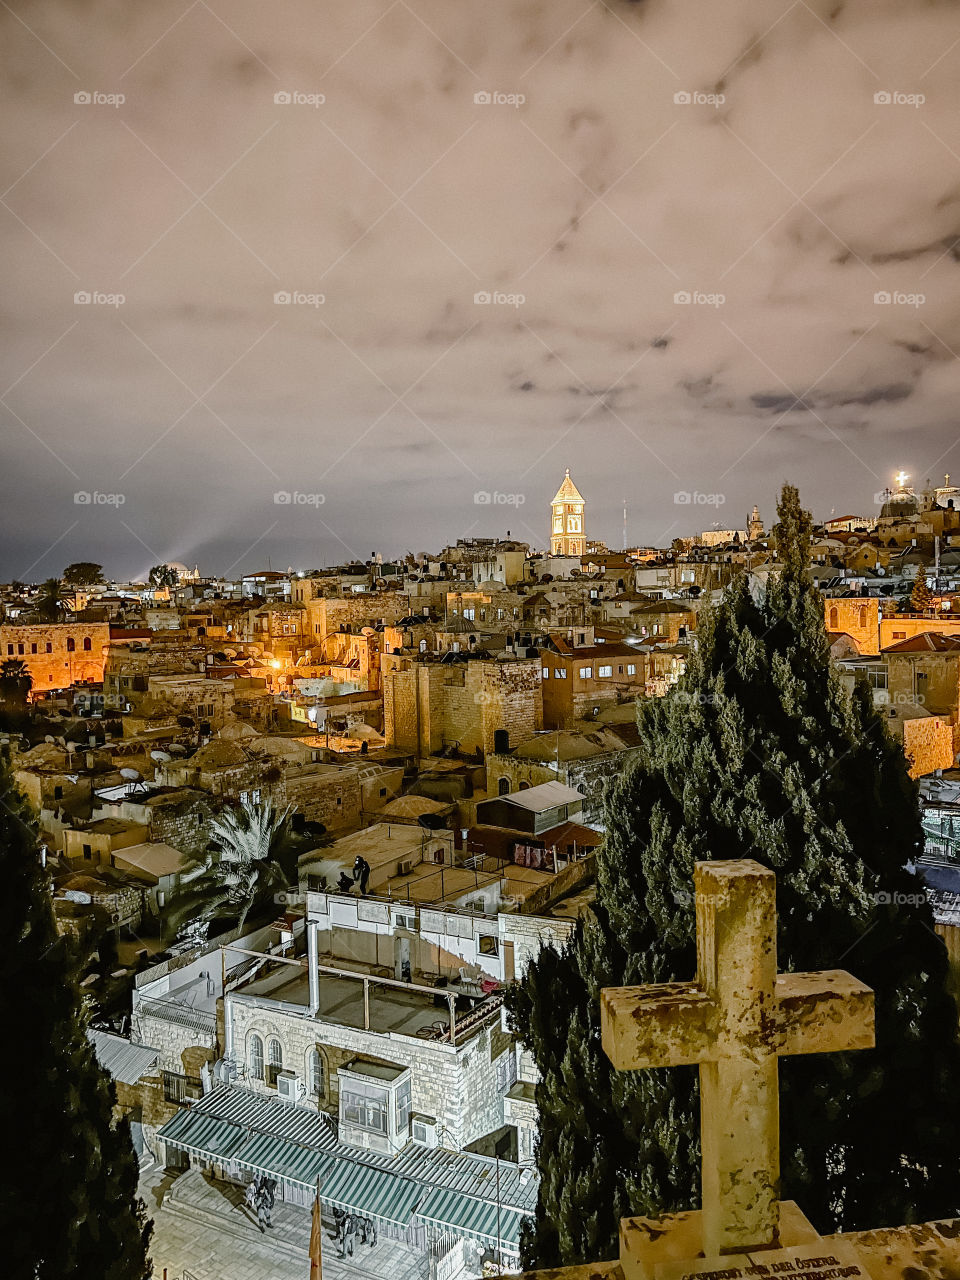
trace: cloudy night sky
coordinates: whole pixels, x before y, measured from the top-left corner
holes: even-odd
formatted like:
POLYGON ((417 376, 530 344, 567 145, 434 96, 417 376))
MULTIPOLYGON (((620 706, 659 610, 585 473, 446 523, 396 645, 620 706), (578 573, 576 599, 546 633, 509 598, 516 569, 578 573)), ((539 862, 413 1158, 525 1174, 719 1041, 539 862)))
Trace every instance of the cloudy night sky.
POLYGON ((100 560, 110 575, 140 575, 161 559, 231 574, 439 548, 456 537, 505 534, 544 546, 548 504, 568 465, 587 502, 587 533, 620 547, 624 497, 631 543, 662 543, 715 523, 737 527, 755 500, 768 523, 780 481, 793 479, 817 516, 875 511, 874 496, 901 466, 919 483, 960 468, 957 427, 960 383, 960 5, 950 0, 685 0, 348 1, 12 1, 0 8, 3 86, 0 242, 4 272, 0 377, 2 578, 42 579, 79 557, 100 560), (713 505, 676 503, 677 492, 714 496, 713 505), (513 500, 476 503, 477 491, 513 500))

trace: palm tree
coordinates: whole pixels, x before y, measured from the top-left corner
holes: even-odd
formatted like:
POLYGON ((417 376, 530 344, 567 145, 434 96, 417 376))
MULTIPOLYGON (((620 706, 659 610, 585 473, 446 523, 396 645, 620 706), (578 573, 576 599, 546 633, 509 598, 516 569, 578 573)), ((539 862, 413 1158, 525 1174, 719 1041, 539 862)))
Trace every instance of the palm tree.
POLYGON ((41 590, 36 602, 36 611, 43 622, 57 622, 62 620, 66 608, 61 580, 56 578, 48 578, 42 585, 41 590))
POLYGON ((25 706, 28 695, 32 687, 32 677, 25 662, 19 659, 6 659, 0 665, 0 701, 20 706, 25 706))
POLYGON ((235 918, 239 928, 243 926, 249 913, 263 907, 288 886, 288 877, 282 863, 291 838, 290 823, 292 807, 277 811, 270 802, 247 803, 228 809, 211 821, 210 848, 200 863, 184 877, 166 915, 166 928, 174 934, 188 925, 209 924, 214 918, 235 918))

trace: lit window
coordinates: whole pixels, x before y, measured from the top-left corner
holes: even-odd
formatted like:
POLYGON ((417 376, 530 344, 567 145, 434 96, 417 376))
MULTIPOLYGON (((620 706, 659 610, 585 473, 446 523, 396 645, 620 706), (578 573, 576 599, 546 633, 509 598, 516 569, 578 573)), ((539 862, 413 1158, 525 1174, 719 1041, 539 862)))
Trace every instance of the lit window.
POLYGON ((550 675, 550 671, 548 667, 543 667, 542 672, 542 679, 549 679, 550 675))
POLYGON ((636 671, 635 664, 627 664, 627 675, 630 676, 635 675, 636 671))
POLYGON ((566 672, 562 669, 554 669, 554 677, 557 679, 565 679, 566 672))
POLYGON ((592 679, 592 666, 583 666, 579 668, 579 675, 580 679, 592 679))
POLYGON ((601 678, 606 678, 612 676, 612 666, 608 665, 602 665, 598 667, 598 676, 601 678))
POLYGON ((251 1077, 255 1080, 260 1081, 264 1080, 264 1047, 262 1038, 254 1033, 250 1038, 249 1049, 249 1070, 251 1077))

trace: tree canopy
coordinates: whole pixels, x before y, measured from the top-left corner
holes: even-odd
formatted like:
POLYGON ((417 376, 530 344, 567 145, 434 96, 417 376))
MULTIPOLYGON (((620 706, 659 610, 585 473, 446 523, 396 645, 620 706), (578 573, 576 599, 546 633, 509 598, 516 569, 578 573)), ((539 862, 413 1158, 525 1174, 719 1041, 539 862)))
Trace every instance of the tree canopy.
POLYGON ((890 737, 864 686, 848 693, 831 664, 820 596, 806 574, 811 524, 794 487, 784 486, 775 533, 779 566, 763 588, 741 573, 701 620, 686 674, 672 694, 638 704, 638 754, 605 795, 606 837, 599 853, 595 909, 560 954, 544 949, 509 997, 515 1027, 537 1062, 541 1134, 537 1159, 542 1179, 536 1227, 523 1241, 526 1265, 570 1265, 616 1255, 618 1218, 627 1213, 652 1215, 696 1207, 699 1200, 699 1150, 696 1070, 691 1068, 616 1073, 600 1045, 599 993, 604 986, 687 980, 696 972, 693 867, 697 860, 754 858, 777 874, 779 967, 782 971, 846 968, 876 991, 876 1050, 785 1059, 780 1063, 782 1189, 824 1233, 950 1217, 960 1205, 955 1168, 960 1119, 956 1082, 960 1075, 956 1007, 947 990, 947 958, 921 884, 911 869, 923 848, 918 794, 899 744, 890 737))

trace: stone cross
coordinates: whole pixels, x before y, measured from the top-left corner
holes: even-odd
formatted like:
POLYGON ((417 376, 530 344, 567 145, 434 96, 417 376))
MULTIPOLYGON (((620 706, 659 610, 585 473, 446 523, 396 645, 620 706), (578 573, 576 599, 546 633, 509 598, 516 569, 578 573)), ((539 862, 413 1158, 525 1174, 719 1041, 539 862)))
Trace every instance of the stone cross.
POLYGON ((776 1246, 780 1221, 778 1056, 870 1048, 874 1043, 873 992, 844 971, 777 974, 775 874, 752 860, 696 863, 695 873, 697 952, 696 981, 609 989, 602 991, 602 1039, 604 1050, 618 1070, 697 1064, 699 1068, 702 1160, 702 1245, 705 1256, 776 1246))

